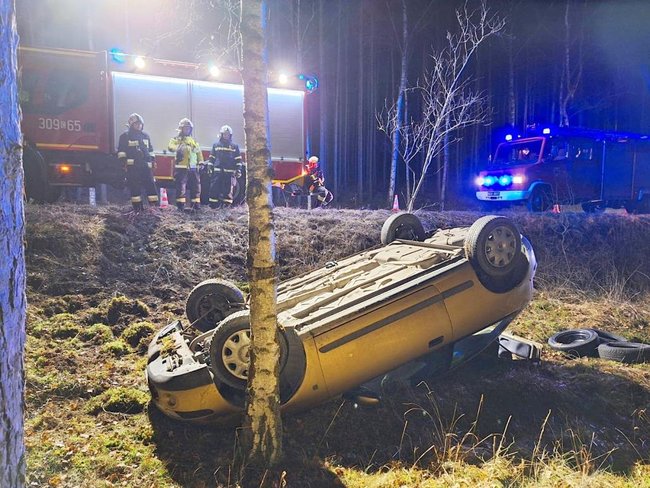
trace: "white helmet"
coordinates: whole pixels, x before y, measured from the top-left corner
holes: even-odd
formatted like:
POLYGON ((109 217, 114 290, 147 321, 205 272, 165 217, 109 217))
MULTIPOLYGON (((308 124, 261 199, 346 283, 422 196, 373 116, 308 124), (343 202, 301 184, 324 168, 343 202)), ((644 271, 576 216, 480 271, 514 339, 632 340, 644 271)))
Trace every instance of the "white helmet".
POLYGON ((181 131, 184 127, 188 127, 193 128, 193 124, 191 120, 187 118, 184 118, 179 121, 178 130, 181 131))
POLYGON ((231 127, 228 125, 223 125, 220 130, 220 134, 228 134, 232 136, 233 132, 231 127))
POLYGON ((309 163, 317 163, 319 162, 319 158, 316 156, 311 156, 308 160, 309 163))
POLYGON ((140 115, 136 113, 133 113, 128 117, 126 126, 130 128, 130 127, 137 122, 141 123, 144 127, 144 119, 140 115))

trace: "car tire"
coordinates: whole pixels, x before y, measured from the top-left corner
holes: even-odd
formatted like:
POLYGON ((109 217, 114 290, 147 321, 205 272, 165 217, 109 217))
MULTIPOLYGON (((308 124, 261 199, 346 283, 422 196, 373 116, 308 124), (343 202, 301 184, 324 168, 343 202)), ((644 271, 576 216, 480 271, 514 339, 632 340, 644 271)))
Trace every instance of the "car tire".
POLYGON ((558 351, 578 357, 589 356, 593 356, 600 342, 599 336, 597 332, 591 329, 573 329, 556 333, 548 339, 548 343, 551 348, 558 351))
POLYGON ((614 341, 600 344, 597 349, 598 355, 600 358, 612 360, 628 364, 632 364, 650 362, 650 345, 646 344, 623 341, 614 341))
POLYGON ((592 328, 589 330, 592 330, 598 334, 600 340, 600 344, 611 342, 627 342, 627 339, 625 337, 610 333, 599 329, 592 328))
POLYGON ((536 185, 533 189, 526 203, 527 209, 531 212, 543 212, 547 210, 551 207, 552 203, 552 198, 550 190, 547 186, 541 185, 536 185))
MULTIPOLYGON (((210 359, 212 370, 216 380, 238 390, 244 390, 247 384, 250 361, 249 351, 250 347, 250 310, 242 310, 226 317, 216 328, 210 343, 210 359)), ((285 334, 278 330, 280 347, 280 372, 282 373, 287 362, 288 346, 285 334)))
POLYGON ((229 315, 246 307, 243 292, 234 284, 224 280, 216 279, 210 279, 202 282, 193 288, 187 299, 185 308, 187 317, 191 325, 201 331, 206 332, 217 326, 221 321, 229 315))
POLYGON ((465 242, 465 248, 466 256, 484 287, 495 293, 505 293, 519 285, 526 276, 528 268, 528 261, 522 250, 522 240, 518 229, 510 219, 500 216, 489 215, 480 218, 470 227, 465 242))
POLYGON ((605 208, 604 204, 596 202, 582 202, 581 206, 584 212, 590 214, 600 214, 605 212, 605 208))
POLYGON ((391 216, 384 222, 381 231, 381 244, 387 245, 394 241, 399 239, 417 241, 424 241, 426 234, 423 226, 418 217, 410 213, 399 213, 391 216))

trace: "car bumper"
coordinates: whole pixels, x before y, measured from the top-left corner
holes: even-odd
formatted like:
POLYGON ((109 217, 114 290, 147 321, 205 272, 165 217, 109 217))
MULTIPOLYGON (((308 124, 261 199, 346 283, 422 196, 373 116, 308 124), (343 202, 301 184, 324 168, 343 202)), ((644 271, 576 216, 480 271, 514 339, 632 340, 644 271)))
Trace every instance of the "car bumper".
POLYGON ((504 191, 477 191, 476 194, 477 199, 481 201, 507 201, 507 202, 528 200, 531 191, 525 190, 506 190, 504 191))

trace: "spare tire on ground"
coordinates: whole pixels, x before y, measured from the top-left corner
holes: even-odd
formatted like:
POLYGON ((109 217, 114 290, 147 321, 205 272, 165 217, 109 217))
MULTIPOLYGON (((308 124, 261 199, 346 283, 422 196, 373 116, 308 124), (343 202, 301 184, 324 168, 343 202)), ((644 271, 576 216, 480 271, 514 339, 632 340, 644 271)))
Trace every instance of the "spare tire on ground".
POLYGON ((597 347, 598 356, 601 358, 617 361, 628 364, 632 364, 650 362, 650 345, 639 343, 623 341, 615 341, 601 344, 597 347))
POLYGON ((555 334, 548 339, 548 344, 553 349, 577 357, 590 356, 594 356, 596 349, 600 343, 600 339, 598 334, 595 330, 589 329, 576 329, 559 332, 555 334))

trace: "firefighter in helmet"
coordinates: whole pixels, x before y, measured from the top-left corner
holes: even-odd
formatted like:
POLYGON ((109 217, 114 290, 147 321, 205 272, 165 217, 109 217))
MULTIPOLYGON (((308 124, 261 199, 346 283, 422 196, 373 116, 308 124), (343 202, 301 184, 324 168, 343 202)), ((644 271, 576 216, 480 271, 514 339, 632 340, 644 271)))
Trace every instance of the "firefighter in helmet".
POLYGON ((321 207, 326 207, 333 199, 333 195, 324 185, 324 176, 320 167, 319 158, 316 156, 311 156, 308 160, 306 167, 305 188, 309 195, 315 194, 321 207))
POLYGON ((216 208, 222 206, 232 206, 234 198, 234 193, 237 183, 237 179, 242 176, 242 170, 243 166, 239 146, 231 141, 233 132, 231 126, 225 125, 220 128, 220 137, 218 141, 213 144, 209 162, 213 166, 210 190, 210 196, 209 200, 211 208, 216 208))
POLYGON ((120 135, 118 146, 118 159, 125 165, 127 185, 131 194, 131 200, 134 211, 138 212, 143 210, 142 192, 146 193, 150 207, 155 207, 158 202, 158 195, 152 171, 155 163, 154 152, 149 135, 143 131, 144 120, 138 113, 132 113, 127 120, 127 131, 120 135))
POLYGON ((187 200, 186 192, 189 186, 190 200, 192 210, 200 210, 200 197, 201 189, 199 173, 199 169, 203 164, 203 156, 199 145, 192 136, 193 124, 188 118, 184 118, 179 121, 178 130, 178 135, 170 140, 168 150, 175 154, 175 166, 174 177, 176 189, 176 205, 179 210, 184 210, 187 200))

